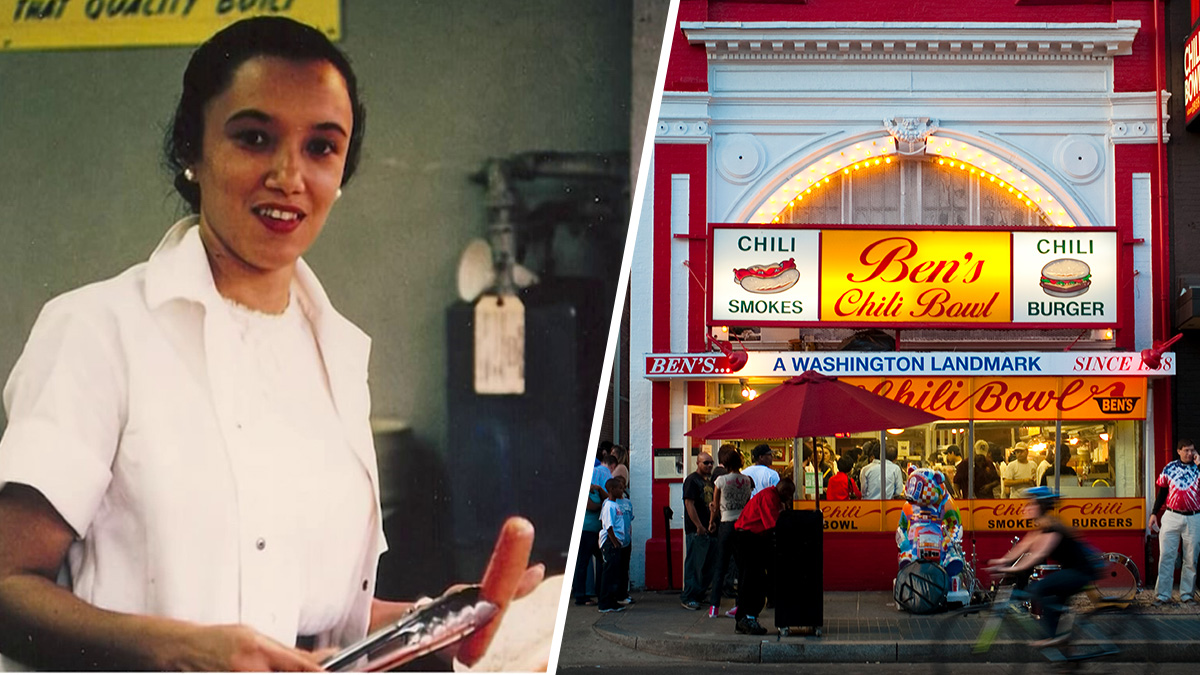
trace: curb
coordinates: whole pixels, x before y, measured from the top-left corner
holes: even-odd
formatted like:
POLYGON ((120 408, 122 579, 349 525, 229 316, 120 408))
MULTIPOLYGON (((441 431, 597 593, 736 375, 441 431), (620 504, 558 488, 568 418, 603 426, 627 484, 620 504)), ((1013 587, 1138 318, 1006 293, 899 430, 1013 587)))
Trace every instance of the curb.
MULTIPOLYGON (((992 663, 1000 662, 1025 663, 1045 662, 1045 657, 1022 642, 1006 640, 997 641, 986 655, 977 655, 972 652, 972 643, 964 641, 942 642, 923 640, 878 641, 834 640, 826 638, 773 636, 755 641, 707 636, 700 637, 666 634, 648 638, 598 621, 592 626, 594 633, 623 647, 655 655, 704 661, 747 663, 992 663)), ((1122 650, 1119 654, 1097 659, 1102 662, 1144 662, 1167 663, 1195 662, 1200 660, 1200 642, 1171 640, 1154 642, 1126 640, 1113 642, 1122 650)), ((1094 641, 1079 641, 1080 646, 1095 645, 1094 641)))

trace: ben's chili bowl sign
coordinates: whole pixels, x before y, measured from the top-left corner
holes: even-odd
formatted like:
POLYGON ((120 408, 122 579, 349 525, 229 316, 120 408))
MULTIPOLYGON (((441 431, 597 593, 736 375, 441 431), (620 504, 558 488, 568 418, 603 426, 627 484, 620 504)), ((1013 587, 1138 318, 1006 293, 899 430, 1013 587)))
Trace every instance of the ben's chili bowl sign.
POLYGON ((893 377, 889 378, 841 378, 845 381, 887 398, 948 418, 967 419, 1145 419, 1146 382, 1145 378, 1087 377, 953 377, 941 378, 919 377, 910 378, 893 377))
POLYGON ((929 231, 896 232, 864 230, 827 230, 822 233, 821 270, 821 319, 827 322, 926 322, 937 323, 971 321, 1008 322, 1011 316, 1010 289, 1009 233, 1003 232, 929 231))
POLYGON ((1080 324, 1107 325, 1116 324, 1117 258, 1116 233, 1110 229, 1077 228, 1064 232, 1043 229, 1010 231, 957 227, 938 229, 792 229, 715 225, 711 229, 711 323, 715 325, 906 324, 930 325, 997 324, 1080 324))

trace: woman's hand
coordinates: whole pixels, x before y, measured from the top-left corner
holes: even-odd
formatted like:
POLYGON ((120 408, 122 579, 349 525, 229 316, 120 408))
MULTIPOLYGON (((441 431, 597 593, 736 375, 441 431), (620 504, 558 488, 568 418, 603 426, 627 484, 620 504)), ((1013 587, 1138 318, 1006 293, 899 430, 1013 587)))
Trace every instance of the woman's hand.
POLYGON ((182 629, 181 637, 163 646, 167 649, 159 669, 178 671, 264 672, 271 671, 302 672, 322 671, 320 662, 334 653, 335 649, 311 652, 286 646, 244 625, 223 625, 219 626, 188 626, 182 629))

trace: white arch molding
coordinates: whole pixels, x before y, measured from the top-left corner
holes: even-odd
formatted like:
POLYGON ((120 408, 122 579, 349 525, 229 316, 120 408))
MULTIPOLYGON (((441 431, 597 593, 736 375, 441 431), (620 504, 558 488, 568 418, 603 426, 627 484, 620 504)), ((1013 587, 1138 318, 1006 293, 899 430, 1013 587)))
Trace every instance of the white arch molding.
MULTIPOLYGON (((823 143, 782 159, 774 168, 761 171, 761 180, 751 182, 728 211, 728 222, 769 223, 797 194, 812 188, 810 180, 829 175, 828 169, 839 171, 854 171, 856 165, 867 161, 878 167, 898 161, 897 140, 885 129, 875 129, 847 135, 836 134, 823 143)), ((1031 207, 1044 212, 1043 223, 1065 227, 1094 225, 1093 221, 1064 180, 1022 155, 986 136, 938 127, 927 135, 925 155, 951 162, 968 162, 967 171, 993 177, 1014 188, 1014 199, 1041 200, 1031 207), (964 144, 970 148, 969 156, 960 155, 964 144), (935 153, 932 148, 949 148, 951 152, 935 153)))

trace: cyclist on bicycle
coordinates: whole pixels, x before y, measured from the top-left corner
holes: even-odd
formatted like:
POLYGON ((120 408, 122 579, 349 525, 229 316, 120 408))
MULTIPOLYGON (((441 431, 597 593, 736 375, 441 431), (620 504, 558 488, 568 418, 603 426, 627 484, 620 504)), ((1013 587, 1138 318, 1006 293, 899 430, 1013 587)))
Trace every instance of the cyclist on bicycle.
POLYGON ((1032 583, 1025 590, 1040 610, 1046 637, 1030 645, 1039 648, 1061 645, 1069 639, 1071 628, 1070 616, 1060 623, 1060 619, 1070 598, 1090 584, 1097 576, 1090 551, 1052 511, 1059 497, 1051 488, 1039 486, 1026 489, 1023 493, 1029 500, 1024 508, 1025 517, 1035 522, 1036 528, 1021 538, 1005 556, 989 561, 987 568, 990 572, 1011 575, 1017 578, 1017 587, 1021 588, 1027 581, 1030 573, 1038 566, 1052 560, 1059 565, 1059 569, 1032 583))

